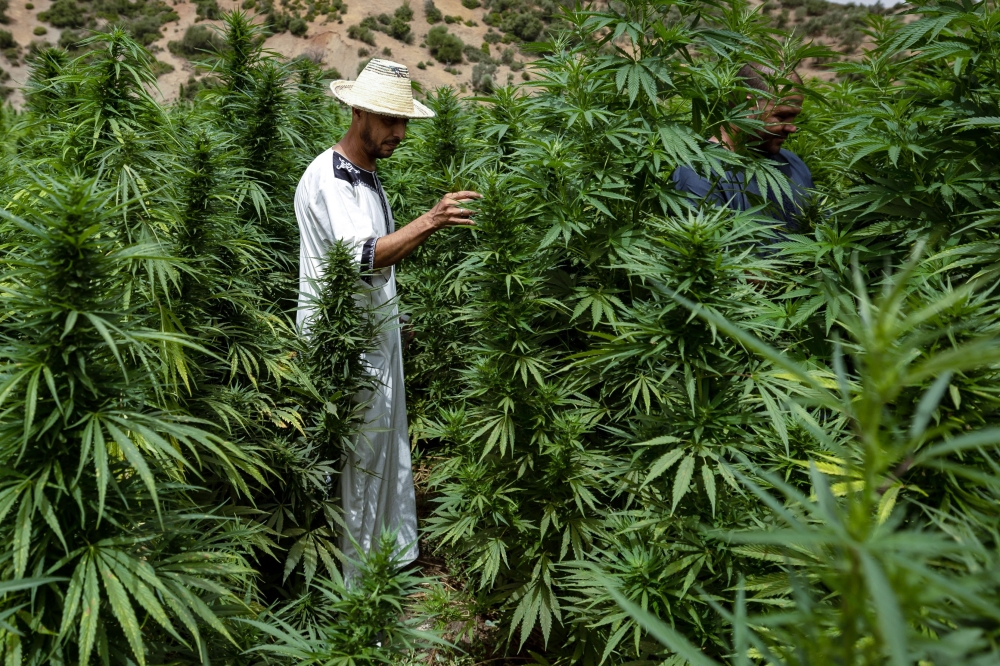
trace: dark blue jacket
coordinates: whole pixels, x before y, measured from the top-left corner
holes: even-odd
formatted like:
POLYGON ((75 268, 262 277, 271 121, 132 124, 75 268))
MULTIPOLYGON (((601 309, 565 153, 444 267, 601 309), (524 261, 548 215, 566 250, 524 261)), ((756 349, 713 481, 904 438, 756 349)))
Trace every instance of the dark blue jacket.
MULTIPOLYGON (((717 175, 711 180, 704 178, 689 166, 680 166, 672 173, 676 189, 689 193, 699 200, 703 199, 720 206, 726 206, 735 211, 745 211, 753 207, 747 193, 760 197, 760 192, 755 178, 744 187, 745 173, 728 171, 723 175, 717 175)), ((800 158, 790 151, 782 149, 778 155, 770 157, 779 171, 789 180, 794 198, 790 201, 786 196, 769 188, 768 200, 772 205, 764 212, 780 222, 789 230, 794 230, 797 226, 795 221, 808 197, 808 191, 814 187, 810 170, 800 158)))

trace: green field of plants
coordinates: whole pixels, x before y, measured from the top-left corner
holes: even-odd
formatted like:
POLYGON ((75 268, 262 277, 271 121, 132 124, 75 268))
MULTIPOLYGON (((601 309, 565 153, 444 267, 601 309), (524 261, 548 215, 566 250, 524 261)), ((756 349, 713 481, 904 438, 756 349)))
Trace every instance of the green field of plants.
POLYGON ((436 118, 411 122, 407 142, 379 167, 397 220, 414 219, 450 190, 478 189, 476 227, 438 233, 398 267, 402 304, 414 336, 404 354, 421 519, 421 567, 398 571, 387 548, 372 553, 351 585, 340 574, 335 476, 360 419, 356 393, 373 387, 359 356, 378 331, 352 296, 360 283, 348 248, 333 247, 309 340, 294 331, 299 241, 291 197, 304 166, 342 135, 351 117, 329 97, 318 65, 263 52, 258 28, 242 13, 229 14, 211 66, 219 84, 166 108, 153 101, 154 59, 123 26, 87 37, 76 55, 54 47, 34 53, 25 109, 1 111, 0 250, 0 647, 4 665, 179 664, 723 664, 986 666, 1000 662, 1000 14, 996 0, 923 3, 866 17, 874 50, 836 65, 838 83, 807 82, 799 133, 787 144, 810 165, 817 187, 795 230, 778 229, 762 204, 743 214, 691 201, 675 190, 671 176, 679 164, 707 172, 742 171, 768 189, 787 192, 790 184, 766 159, 709 142, 725 128, 759 128, 737 70, 748 61, 772 65, 786 85, 792 64, 827 52, 777 31, 771 16, 738 0, 623 0, 596 8, 570 8, 545 42, 534 43, 530 82, 466 101, 447 88, 426 94, 436 118))

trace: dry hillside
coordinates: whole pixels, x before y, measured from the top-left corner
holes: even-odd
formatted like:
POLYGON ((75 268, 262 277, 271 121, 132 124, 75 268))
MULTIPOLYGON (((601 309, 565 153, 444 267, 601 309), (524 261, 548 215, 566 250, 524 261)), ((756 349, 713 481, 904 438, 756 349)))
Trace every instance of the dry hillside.
MULTIPOLYGON (((451 68, 453 72, 445 71, 446 66, 434 61, 426 47, 421 47, 422 40, 433 26, 426 21, 423 2, 411 3, 414 15, 411 25, 415 37, 412 44, 407 44, 381 32, 373 31, 375 46, 348 37, 348 27, 361 23, 366 17, 392 13, 403 4, 401 0, 349 0, 341 21, 333 22, 320 17, 309 23, 308 32, 301 38, 286 31, 266 39, 266 47, 290 58, 304 54, 322 61, 323 67, 336 69, 346 78, 354 78, 361 63, 372 56, 383 57, 408 65, 412 77, 426 88, 449 85, 469 87, 472 65, 467 59, 451 68), (417 62, 434 63, 424 69, 417 69, 417 62)), ((187 2, 177 2, 174 6, 181 20, 164 25, 164 37, 153 45, 160 50, 156 58, 174 65, 175 71, 160 76, 160 87, 165 99, 172 99, 194 70, 189 62, 169 52, 167 42, 181 38, 186 29, 195 23, 195 4, 187 2)), ((447 25, 447 29, 467 43, 479 48, 488 29, 482 22, 483 8, 470 10, 463 7, 460 0, 436 0, 436 6, 445 15, 462 17, 479 25, 469 26, 459 23, 447 25)), ((496 80, 503 82, 515 76, 509 66, 501 64, 497 70, 496 80)), ((230 0, 217 0, 221 9, 239 8, 240 3, 230 0)), ((495 58, 502 56, 497 47, 508 47, 502 44, 493 47, 495 58)))
MULTIPOLYGON (((486 42, 492 42, 479 74, 489 71, 498 84, 529 77, 522 66, 527 57, 520 53, 509 21, 500 26, 496 9, 504 10, 507 19, 515 12, 543 17, 551 14, 556 3, 552 0, 464 0, 434 0, 434 4, 442 16, 433 26, 428 20, 424 0, 408 2, 413 15, 408 22, 410 43, 391 36, 387 21, 404 4, 403 0, 345 0, 298 0, 138 0, 125 3, 129 7, 140 7, 128 16, 130 27, 143 32, 145 42, 161 63, 158 93, 166 100, 173 100, 192 82, 204 76, 177 46, 192 28, 217 26, 221 21, 209 17, 228 10, 246 8, 263 22, 278 19, 282 30, 266 39, 266 47, 291 58, 305 54, 350 79, 369 56, 385 57, 409 65, 412 77, 426 88, 450 85, 472 94, 474 65, 468 56, 480 59, 486 42), (449 65, 435 60, 425 39, 436 24, 461 40, 466 48, 461 62, 449 65), (288 20, 299 19, 295 30, 288 30, 288 20), (362 28, 365 22, 375 30, 362 28), (335 6, 340 11, 324 11, 335 6)), ((26 56, 43 43, 72 46, 73 40, 105 25, 115 16, 115 0, 89 0, 88 4, 69 0, 12 0, 6 14, 8 23, 0 28, 8 31, 14 43, 4 49, 0 67, 10 75, 5 83, 9 101, 18 107, 23 101, 19 88, 27 75, 26 56)), ((823 0, 768 0, 762 8, 777 26, 796 30, 846 53, 855 55, 866 46, 859 26, 866 9, 834 5, 823 0)), ((818 63, 805 63, 803 74, 829 78, 831 74, 818 63)))

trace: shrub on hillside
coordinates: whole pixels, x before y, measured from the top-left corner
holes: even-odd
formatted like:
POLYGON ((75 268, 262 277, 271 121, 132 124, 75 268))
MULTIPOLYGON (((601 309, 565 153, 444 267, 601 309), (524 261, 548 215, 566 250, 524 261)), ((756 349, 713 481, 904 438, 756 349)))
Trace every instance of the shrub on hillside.
POLYGON ((492 62, 492 59, 487 49, 485 52, 482 48, 477 48, 470 44, 463 47, 463 54, 468 61, 472 63, 488 62, 492 62))
POLYGON ((447 64, 454 64, 462 62, 464 45, 462 41, 459 37, 448 32, 446 26, 436 26, 429 31, 426 41, 427 46, 433 56, 440 62, 447 64))
POLYGON ((293 17, 288 13, 277 11, 271 11, 266 16, 265 24, 270 33, 277 34, 282 33, 288 30, 291 21, 293 17))
POLYGON ((831 6, 826 0, 805 0, 804 5, 809 16, 821 16, 825 14, 831 6))
POLYGON ((224 40, 212 29, 204 25, 195 25, 188 27, 182 39, 178 41, 170 41, 167 48, 176 56, 187 58, 202 58, 220 52, 225 46, 224 40))
POLYGON ((525 0, 484 0, 484 6, 489 10, 502 13, 511 10, 520 11, 518 10, 526 9, 528 4, 525 0))
POLYGON ((85 22, 85 14, 84 9, 73 0, 55 0, 48 10, 38 14, 39 20, 47 22, 56 27, 65 28, 79 28, 84 26, 85 22))
POLYGON ((7 49, 16 46, 16 42, 11 32, 7 30, 0 30, 0 49, 7 49))
POLYGON ((479 62, 473 67, 472 74, 472 81, 473 89, 477 92, 485 94, 492 93, 496 86, 495 75, 497 70, 497 66, 490 62, 479 62))
POLYGON ((412 44, 414 40, 409 23, 398 17, 393 17, 389 25, 384 31, 392 37, 407 44, 412 44))
POLYGON ((151 70, 153 75, 158 78, 165 74, 175 71, 174 65, 157 59, 152 63, 151 70))
POLYGON ((5 24, 10 23, 10 18, 5 14, 9 8, 9 0, 0 0, 0 23, 5 24))
POLYGON ((162 37, 161 28, 162 22, 155 16, 143 15, 131 21, 122 21, 121 24, 126 28, 136 41, 146 46, 148 46, 162 37))
POLYGON ((443 14, 436 6, 433 0, 426 0, 424 5, 425 17, 428 23, 433 24, 440 23, 443 19, 443 14))
POLYGON ((504 15, 501 25, 501 29, 516 36, 523 41, 531 42, 536 40, 544 29, 544 24, 535 14, 528 12, 523 13, 508 13, 504 15))
POLYGON ((412 44, 414 40, 409 23, 413 16, 412 10, 407 3, 396 9, 392 16, 386 13, 382 13, 376 16, 369 16, 362 20, 360 27, 372 31, 379 31, 407 44, 412 44))
MULTIPOLYGON (((556 0, 540 0, 537 4, 537 9, 540 16, 543 20, 547 22, 557 18, 562 13, 563 4, 556 0)), ((679 20, 680 18, 679 14, 675 14, 676 8, 676 4, 670 11, 668 15, 668 19, 679 20)))
POLYGON ((813 37, 819 36, 823 34, 826 28, 826 22, 820 17, 811 17, 802 24, 802 32, 807 35, 813 37))
POLYGON ((376 43, 374 34, 371 29, 364 25, 359 25, 355 24, 348 27, 348 37, 352 39, 359 40, 372 46, 376 43))
POLYGON ((196 5, 196 14, 199 18, 211 20, 215 20, 221 18, 221 10, 216 0, 194 0, 196 5))
POLYGON ((414 17, 414 13, 410 5, 408 0, 404 0, 403 4, 395 10, 393 16, 403 21, 408 22, 412 21, 414 17))
POLYGON ((479 0, 461 0, 462 6, 468 9, 473 9, 480 8, 481 4, 479 0))
POLYGON ((89 0, 86 4, 97 17, 113 21, 126 18, 133 19, 139 16, 162 16, 163 21, 178 20, 178 16, 171 6, 162 0, 89 0))
POLYGON ((193 101, 201 91, 206 90, 218 89, 222 86, 221 82, 215 77, 207 77, 197 78, 193 76, 189 76, 187 83, 180 85, 178 94, 179 98, 190 101, 193 101))
POLYGON ((304 20, 300 18, 291 18, 288 29, 290 33, 296 36, 304 36, 308 30, 308 23, 304 20))
POLYGON ((850 28, 842 33, 839 39, 839 44, 846 54, 852 54, 862 44, 864 37, 864 33, 858 28, 850 28))

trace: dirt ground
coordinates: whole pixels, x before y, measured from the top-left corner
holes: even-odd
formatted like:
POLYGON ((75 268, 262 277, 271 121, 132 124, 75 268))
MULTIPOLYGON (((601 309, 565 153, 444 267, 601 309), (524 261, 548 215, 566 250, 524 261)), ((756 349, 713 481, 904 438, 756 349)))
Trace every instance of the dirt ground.
POLYGON ((33 0, 34 9, 29 10, 25 7, 27 0, 12 0, 6 13, 10 20, 8 24, 0 27, 11 32, 15 40, 22 48, 22 55, 17 66, 13 66, 5 57, 0 59, 0 65, 10 74, 11 79, 4 84, 16 89, 7 100, 19 109, 23 102, 23 96, 20 89, 28 74, 28 68, 23 58, 27 53, 27 49, 32 41, 46 41, 50 43, 57 43, 62 30, 44 24, 36 19, 38 13, 48 10, 51 4, 51 0, 33 0), (37 37, 33 32, 38 25, 47 28, 47 34, 37 37))
MULTIPOLYGON (((329 22, 322 16, 312 23, 305 37, 296 37, 287 32, 272 36, 265 42, 265 47, 290 58, 305 54, 321 60, 324 68, 335 68, 346 78, 355 78, 360 63, 365 57, 361 49, 368 51, 369 55, 386 58, 408 66, 412 78, 428 90, 449 84, 472 95, 471 78, 473 64, 466 62, 455 67, 457 74, 446 72, 444 66, 433 61, 427 49, 419 46, 432 26, 426 22, 423 0, 411 0, 414 18, 411 24, 415 38, 413 44, 408 45, 382 33, 375 32, 376 46, 372 47, 347 36, 348 27, 371 15, 390 14, 402 4, 402 0, 347 0, 348 9, 341 22, 329 22), (423 70, 416 67, 418 62, 429 63, 423 70)), ((197 73, 191 63, 170 53, 166 43, 182 38, 187 28, 197 22, 196 7, 192 2, 176 0, 171 3, 181 19, 162 26, 163 37, 150 47, 156 57, 175 68, 159 78, 157 96, 166 102, 175 99, 181 85, 186 84, 190 76, 197 73)), ((8 15, 12 21, 6 26, 25 53, 32 41, 58 42, 61 30, 48 26, 45 36, 37 36, 32 33, 38 25, 37 14, 49 8, 52 0, 34 0, 34 10, 25 9, 26 0, 12 0, 8 15)), ((437 7, 444 15, 459 16, 479 25, 472 26, 456 23, 447 26, 449 31, 457 35, 467 44, 479 47, 488 28, 483 22, 484 8, 468 9, 462 6, 461 0, 436 0, 437 7)), ((28 74, 23 58, 15 68, 3 58, 0 63, 12 76, 7 85, 16 88, 8 100, 17 108, 24 104, 20 88, 28 74)), ((832 78, 832 72, 805 62, 800 70, 805 77, 832 78)), ((521 74, 501 64, 496 74, 497 82, 521 81, 521 74)), ((222 10, 239 9, 240 0, 217 0, 222 10)), ((492 57, 498 58, 507 45, 492 45, 492 57)), ((220 21, 205 21, 209 25, 218 25, 220 21)))

